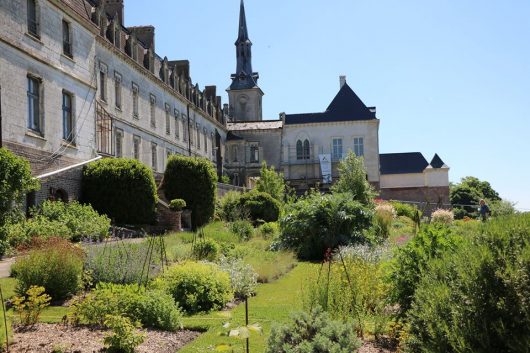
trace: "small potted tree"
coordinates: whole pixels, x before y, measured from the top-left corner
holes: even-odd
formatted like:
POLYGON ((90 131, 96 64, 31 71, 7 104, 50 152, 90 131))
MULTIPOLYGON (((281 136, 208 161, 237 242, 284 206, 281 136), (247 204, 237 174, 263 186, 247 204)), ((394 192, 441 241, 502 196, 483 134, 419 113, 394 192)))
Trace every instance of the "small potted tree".
POLYGON ((169 202, 169 207, 171 211, 175 212, 174 225, 175 230, 179 230, 179 232, 182 228, 182 212, 185 207, 186 207, 186 204, 185 200, 181 199, 174 199, 169 202))

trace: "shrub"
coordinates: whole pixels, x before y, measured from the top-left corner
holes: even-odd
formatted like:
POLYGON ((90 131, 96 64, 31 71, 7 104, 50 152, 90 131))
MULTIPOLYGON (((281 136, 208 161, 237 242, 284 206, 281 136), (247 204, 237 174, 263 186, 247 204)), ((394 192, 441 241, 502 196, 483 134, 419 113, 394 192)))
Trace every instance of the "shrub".
POLYGON ((108 348, 108 352, 121 353, 133 353, 137 347, 144 342, 146 335, 143 333, 138 333, 137 330, 138 324, 133 324, 129 318, 124 317, 117 315, 107 315, 105 322, 105 326, 109 328, 111 332, 106 334, 104 338, 104 343, 108 348))
POLYGON ((206 159, 173 155, 168 160, 162 185, 166 198, 170 200, 178 198, 184 199, 189 208, 192 212, 192 226, 194 230, 200 227, 207 223, 212 218, 215 208, 215 201, 217 182, 217 177, 215 169, 211 162, 206 159))
POLYGON ((26 296, 16 297, 13 300, 14 311, 18 313, 19 317, 19 323, 24 326, 33 325, 37 323, 42 310, 48 306, 51 299, 51 297, 45 293, 44 287, 31 286, 26 292, 26 296))
POLYGON ((193 246, 192 255, 198 260, 206 260, 214 262, 218 259, 220 252, 220 246, 215 240, 206 238, 196 242, 193 246))
POLYGON ((276 200, 282 203, 285 195, 285 182, 283 174, 276 172, 274 166, 267 168, 267 163, 263 160, 260 172, 260 177, 257 181, 256 186, 256 191, 261 192, 267 193, 276 200))
POLYGON ((237 220, 229 224, 230 231, 238 236, 239 239, 244 241, 249 240, 252 236, 254 232, 254 228, 250 222, 246 220, 237 220))
POLYGON ((70 314, 78 321, 82 321, 90 324, 103 325, 107 315, 122 315, 130 319, 135 322, 141 322, 146 327, 171 331, 176 331, 182 326, 182 315, 180 310, 174 300, 171 296, 162 291, 153 289, 147 290, 142 286, 136 284, 122 285, 99 283, 94 290, 81 300, 72 306, 70 314))
POLYGON ((286 208, 285 215, 280 221, 281 234, 280 239, 283 246, 294 250, 301 259, 321 259, 328 248, 333 249, 341 245, 368 241, 361 232, 370 226, 372 217, 371 209, 352 199, 351 194, 347 193, 339 193, 323 195, 312 193, 286 208))
POLYGON ((221 198, 219 205, 219 215, 222 220, 229 222, 231 222, 242 219, 247 219, 249 215, 245 210, 241 207, 240 202, 241 193, 234 191, 230 191, 221 198))
POLYGON ((84 269, 91 272, 94 283, 105 282, 120 284, 139 283, 147 277, 152 278, 159 272, 162 257, 161 248, 157 243, 150 251, 149 241, 145 241, 140 243, 123 243, 93 246, 90 246, 86 248, 87 255, 85 260, 84 269), (147 259, 151 259, 151 264, 146 266, 147 259))
POLYGON ((279 226, 277 222, 267 222, 269 223, 265 223, 260 226, 259 225, 258 231, 259 235, 266 239, 274 239, 279 233, 279 226))
POLYGON ((404 246, 397 249, 392 265, 390 276, 392 287, 392 299, 400 305, 401 313, 405 313, 410 307, 416 288, 425 269, 430 259, 439 258, 446 252, 454 251, 457 247, 461 240, 461 236, 455 235, 449 228, 433 225, 428 226, 424 226, 417 235, 404 246))
POLYGON ((494 220, 483 226, 480 232, 467 239, 455 252, 446 252, 442 258, 431 261, 415 293, 413 306, 408 315, 411 326, 411 337, 409 345, 417 352, 449 353, 464 352, 503 353, 528 352, 530 342, 530 215, 494 220))
MULTIPOLYGON (((404 216, 413 220, 416 216, 416 212, 419 212, 418 207, 415 205, 396 201, 392 201, 390 202, 396 211, 397 218, 398 217, 404 216)), ((420 217, 421 219, 421 214, 420 217)))
POLYGON ((332 187, 333 192, 344 193, 349 193, 352 199, 361 203, 362 204, 367 206, 371 204, 374 197, 375 193, 367 178, 367 173, 364 165, 364 161, 363 157, 357 157, 354 152, 350 150, 344 159, 339 164, 338 170, 339 170, 340 177, 336 183, 332 187))
POLYGON ((360 342, 357 337, 352 325, 331 320, 328 315, 318 308, 308 313, 298 313, 291 316, 290 322, 285 325, 273 327, 267 344, 266 353, 314 352, 329 353, 351 353, 356 352, 360 346, 360 342))
POLYGON ((431 218, 431 223, 447 224, 451 224, 453 222, 454 218, 454 214, 452 211, 443 209, 437 209, 432 213, 431 218))
POLYGON ((281 203, 268 194, 263 192, 249 192, 241 195, 240 200, 240 206, 247 210, 251 219, 255 222, 259 220, 267 222, 272 222, 277 221, 280 213, 281 203))
POLYGON ((186 206, 186 202, 182 199, 175 199, 170 201, 169 208, 173 211, 182 211, 186 206))
POLYGON ((82 193, 84 202, 91 204, 96 210, 109 216, 116 224, 150 224, 155 222, 157 197, 156 186, 152 171, 142 163, 133 159, 113 158, 105 158, 89 164, 83 169, 82 193))
POLYGON ((187 313, 207 312, 222 308, 232 297, 232 293, 230 285, 230 278, 228 274, 220 269, 217 265, 208 263, 185 262, 185 263, 172 266, 154 281, 154 287, 163 289, 172 296, 187 313))
POLYGON ((242 299, 252 296, 255 292, 258 275, 251 266, 239 259, 222 257, 220 263, 220 268, 230 275, 231 286, 236 297, 242 299))
POLYGON ((12 272, 18 280, 16 289, 17 295, 22 295, 32 286, 40 286, 44 287, 46 292, 55 300, 60 300, 74 294, 80 289, 82 284, 83 262, 83 250, 65 240, 57 238, 53 238, 39 248, 30 251, 28 255, 17 259, 12 268, 12 272))
POLYGON ((391 204, 387 203, 378 204, 375 208, 374 221, 374 227, 376 235, 378 239, 384 239, 388 238, 393 220, 396 216, 396 212, 394 208, 391 204))

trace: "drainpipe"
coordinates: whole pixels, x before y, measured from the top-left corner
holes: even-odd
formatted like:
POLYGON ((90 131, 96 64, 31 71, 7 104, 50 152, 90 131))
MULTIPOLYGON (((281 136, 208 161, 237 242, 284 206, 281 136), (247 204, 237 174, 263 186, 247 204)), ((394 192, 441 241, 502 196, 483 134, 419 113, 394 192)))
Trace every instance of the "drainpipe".
POLYGON ((192 156, 191 145, 191 138, 190 121, 190 103, 188 103, 187 106, 187 121, 188 139, 188 150, 189 156, 192 156))
POLYGON ((2 113, 1 96, 1 86, 0 88, 0 148, 2 148, 3 147, 2 142, 2 113))

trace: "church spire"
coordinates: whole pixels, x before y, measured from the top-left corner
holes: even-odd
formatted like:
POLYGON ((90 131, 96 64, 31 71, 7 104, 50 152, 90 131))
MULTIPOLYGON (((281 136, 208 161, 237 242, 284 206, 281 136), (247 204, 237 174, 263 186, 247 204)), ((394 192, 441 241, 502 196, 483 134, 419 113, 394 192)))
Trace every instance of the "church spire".
POLYGON ((235 43, 236 49, 236 54, 237 62, 236 73, 231 76, 232 82, 230 89, 234 90, 247 89, 257 87, 257 81, 259 77, 258 73, 253 72, 252 67, 252 58, 251 49, 252 43, 249 38, 246 20, 244 1, 241 0, 240 7, 239 25, 238 32, 238 37, 235 43))

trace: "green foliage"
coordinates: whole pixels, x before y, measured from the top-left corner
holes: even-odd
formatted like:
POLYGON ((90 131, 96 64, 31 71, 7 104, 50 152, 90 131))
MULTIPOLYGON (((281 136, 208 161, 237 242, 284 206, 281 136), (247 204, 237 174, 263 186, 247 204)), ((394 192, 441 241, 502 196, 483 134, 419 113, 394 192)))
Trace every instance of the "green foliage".
POLYGON ((393 220, 395 218, 396 212, 394 208, 391 204, 387 203, 383 203, 376 206, 374 215, 373 224, 376 239, 380 242, 387 239, 389 236, 393 220))
POLYGON ((107 347, 109 352, 118 353, 133 353, 138 346, 144 342, 146 336, 145 333, 138 333, 137 331, 138 323, 133 324, 129 318, 116 315, 107 315, 105 322, 105 326, 109 328, 111 332, 105 335, 104 343, 107 347))
POLYGON ((24 326, 33 325, 37 323, 42 310, 48 306, 51 300, 51 297, 45 293, 44 287, 32 286, 27 291, 25 296, 18 297, 13 298, 13 305, 14 309, 18 314, 18 323, 24 326))
POLYGON ((280 239, 282 246, 294 250, 301 259, 321 259, 328 248, 334 249, 341 245, 363 242, 367 241, 362 232, 370 226, 372 217, 371 209, 363 205, 358 201, 352 200, 351 193, 338 193, 323 195, 316 193, 311 193, 286 208, 285 215, 280 221, 281 234, 280 239))
POLYGON ((519 352, 528 352, 530 345, 530 215, 495 219, 480 227, 481 231, 468 238, 456 251, 446 252, 443 257, 430 262, 417 288, 414 298, 414 303, 408 315, 411 337, 409 345, 416 352, 450 353, 463 352, 491 353, 498 352, 514 353, 519 352))
POLYGON ((65 299, 69 296, 74 294, 82 287, 83 261, 84 254, 81 249, 62 239, 54 238, 43 244, 40 248, 30 251, 27 256, 18 258, 12 268, 12 274, 14 274, 18 281, 16 292, 21 296, 32 286, 40 286, 44 287, 47 293, 55 300, 60 300, 65 299))
POLYGON ((280 231, 279 226, 277 222, 270 222, 262 224, 258 228, 258 234, 265 239, 272 239, 276 238, 279 234, 280 231))
POLYGON ((113 158, 105 158, 89 164, 83 170, 82 192, 84 202, 91 204, 97 211, 106 214, 117 224, 152 224, 155 220, 156 214, 157 194, 155 181, 151 169, 135 159, 113 158))
POLYGON ((220 269, 217 265, 209 263, 185 262, 185 263, 174 265, 158 277, 153 284, 155 288, 159 288, 164 290, 174 298, 179 304, 183 310, 190 314, 200 312, 207 312, 214 310, 221 309, 228 301, 232 299, 233 294, 230 285, 230 278, 228 274, 220 269))
POLYGON ((141 322, 146 327, 171 331, 175 331, 182 327, 182 314, 174 300, 171 296, 162 291, 154 289, 145 289, 145 287, 135 284, 125 285, 120 285, 104 283, 99 283, 94 290, 87 294, 84 298, 71 307, 70 315, 78 321, 90 324, 102 325, 108 315, 121 315, 135 321, 141 322))
POLYGON ((16 156, 11 152, 4 148, 0 148, 0 224, 4 224, 8 215, 12 212, 14 207, 16 207, 20 204, 27 193, 38 189, 39 185, 38 181, 32 178, 31 173, 30 165, 28 161, 20 157, 16 156))
POLYGON ((162 255, 162 250, 161 245, 156 243, 150 250, 149 240, 139 243, 122 243, 93 246, 89 246, 86 250, 87 254, 84 265, 84 269, 91 272, 94 283, 103 282, 122 284, 135 283, 139 283, 147 277, 152 278, 159 272, 162 255), (148 259, 151 259, 151 264, 147 266, 148 259))
POLYGON ((230 178, 226 175, 222 175, 219 179, 218 181, 221 183, 226 184, 230 184, 230 178))
POLYGON ((255 222, 259 221, 270 222, 277 221, 280 213, 281 206, 280 202, 267 193, 263 192, 253 192, 242 194, 239 200, 241 207, 247 210, 251 219, 255 222))
POLYGON ((353 199, 364 205, 370 205, 375 195, 375 193, 368 181, 363 157, 358 157, 350 150, 347 155, 340 163, 338 168, 340 176, 339 180, 332 186, 332 191, 340 193, 351 193, 353 199))
POLYGON ((193 257, 198 260, 206 260, 214 262, 219 258, 220 252, 220 246, 214 239, 205 238, 198 241, 193 245, 192 252, 193 257))
POLYGON ((242 219, 249 219, 248 211, 244 210, 240 203, 241 193, 236 191, 230 191, 221 198, 219 205, 219 215, 222 220, 229 222, 231 222, 242 219))
POLYGON ((485 199, 491 201, 500 201, 501 199, 498 194, 491 186, 489 182, 485 181, 481 181, 475 177, 469 176, 461 179, 460 183, 451 186, 450 193, 450 201, 453 206, 456 219, 461 219, 465 217, 476 218, 479 216, 477 210, 480 199, 485 199))
POLYGON ((173 211, 181 211, 186 207, 186 203, 185 200, 181 199, 175 199, 170 201, 169 208, 173 211))
POLYGON ((515 209, 515 204, 509 201, 505 200, 497 200, 499 201, 494 201, 492 202, 488 205, 490 209, 492 217, 507 216, 512 215, 518 212, 515 209))
POLYGON ((256 184, 256 190, 259 192, 263 192, 268 194, 276 200, 283 203, 285 192, 285 183, 283 173, 276 173, 274 166, 267 168, 267 164, 264 160, 261 167, 260 176, 256 184))
POLYGON ((191 211, 192 209, 192 228, 196 229, 206 224, 214 216, 217 179, 217 175, 214 167, 211 162, 204 158, 187 157, 178 155, 173 155, 168 160, 164 176, 164 180, 162 186, 166 198, 170 200, 178 198, 183 198, 191 211))
POLYGON ((271 334, 269 338, 266 353, 316 352, 325 353, 351 353, 356 352, 361 345, 351 324, 331 320, 327 313, 323 312, 319 307, 308 313, 303 312, 292 315, 290 322, 285 325, 273 327, 271 334))
MULTIPOLYGON (((392 201, 391 203, 395 210, 398 217, 403 216, 407 217, 412 220, 416 219, 415 218, 416 212, 418 212, 419 211, 416 205, 398 202, 396 201, 392 201)), ((421 219, 421 214, 420 217, 421 219)))
POLYGON ((390 279, 392 284, 392 299, 400 305, 401 312, 404 313, 409 310, 417 287, 422 275, 431 259, 442 257, 444 253, 454 251, 458 246, 461 241, 461 237, 453 233, 449 228, 439 225, 431 225, 429 226, 424 226, 416 236, 403 247, 397 249, 392 265, 392 270, 390 275, 390 279))
POLYGON ((237 220, 229 224, 230 231, 238 236, 239 239, 245 241, 251 239, 253 234, 254 234, 254 228, 250 222, 246 220, 237 220))
POLYGON ((241 299, 250 297, 254 294, 257 286, 257 281, 258 275, 251 266, 239 259, 222 257, 220 263, 220 268, 230 275, 231 286, 236 297, 241 299))

